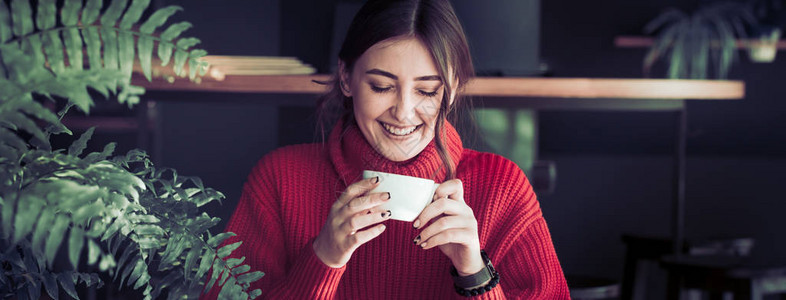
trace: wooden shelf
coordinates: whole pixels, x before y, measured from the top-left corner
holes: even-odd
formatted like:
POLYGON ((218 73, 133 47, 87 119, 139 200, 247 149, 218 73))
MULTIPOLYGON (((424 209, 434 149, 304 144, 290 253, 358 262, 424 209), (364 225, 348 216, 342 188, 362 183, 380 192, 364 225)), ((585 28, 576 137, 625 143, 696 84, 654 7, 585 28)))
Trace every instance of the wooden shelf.
MULTIPOLYGON (((617 36, 614 40, 614 46, 621 48, 648 48, 652 46, 654 42, 654 38, 646 36, 617 36)), ((758 40, 736 40, 736 47, 742 49, 747 48, 750 43, 758 42, 758 40)), ((786 49, 786 40, 779 40, 777 43, 777 49, 781 50, 786 49)))
MULTIPOLYGON (((495 97, 575 98, 624 99, 701 100, 742 99, 745 95, 745 87, 743 81, 717 80, 632 79, 576 78, 548 78, 478 77, 468 82, 464 95, 495 97)), ((208 76, 201 78, 200 83, 194 83, 185 78, 178 78, 172 83, 163 78, 154 78, 151 83, 141 77, 134 76, 133 84, 144 87, 150 91, 202 91, 252 93, 278 93, 317 94, 325 92, 326 86, 313 82, 330 80, 330 75, 251 75, 247 76, 227 76, 219 81, 208 76)))

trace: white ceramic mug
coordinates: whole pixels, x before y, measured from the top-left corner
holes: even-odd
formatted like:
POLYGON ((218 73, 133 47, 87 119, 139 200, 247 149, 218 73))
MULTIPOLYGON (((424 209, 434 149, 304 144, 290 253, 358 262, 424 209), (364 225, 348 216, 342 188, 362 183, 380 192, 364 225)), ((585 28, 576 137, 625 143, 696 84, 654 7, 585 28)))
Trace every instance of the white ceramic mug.
POLYGON ((370 192, 373 193, 390 192, 391 199, 379 206, 383 210, 391 210, 391 219, 411 222, 415 219, 432 200, 434 193, 439 184, 436 183, 432 180, 402 175, 375 171, 365 170, 363 173, 363 179, 379 176, 380 184, 370 192))

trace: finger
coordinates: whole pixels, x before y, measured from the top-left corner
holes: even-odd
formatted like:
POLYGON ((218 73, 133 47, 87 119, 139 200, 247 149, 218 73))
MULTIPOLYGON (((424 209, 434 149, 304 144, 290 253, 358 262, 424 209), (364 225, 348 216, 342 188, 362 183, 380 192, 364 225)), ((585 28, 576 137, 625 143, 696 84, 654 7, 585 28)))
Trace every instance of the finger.
POLYGON ((454 179, 443 182, 438 187, 435 191, 433 200, 444 198, 448 198, 459 201, 464 202, 463 193, 463 184, 460 179, 454 179))
POLYGON ((383 224, 379 224, 372 227, 361 231, 357 231, 355 234, 351 235, 346 239, 347 247, 348 248, 353 250, 380 235, 387 227, 383 224))
POLYGON ((386 202, 390 199, 390 192, 383 192, 381 193, 374 193, 359 197, 350 200, 348 204, 342 208, 342 213, 346 216, 353 215, 359 212, 373 208, 382 204, 386 202))
POLYGON ((433 219, 443 214, 450 215, 474 215, 471 208, 464 203, 445 198, 441 198, 429 204, 414 221, 413 225, 415 228, 419 228, 424 225, 429 223, 433 219))
POLYGON ((348 186, 340 196, 337 201, 335 205, 339 207, 346 205, 349 201, 357 197, 366 193, 374 188, 378 185, 379 181, 379 177, 375 176, 370 178, 364 179, 354 183, 348 186))
POLYGON ((439 233, 455 229, 464 229, 474 231, 473 220, 465 216, 446 216, 438 219, 428 226, 424 228, 418 236, 414 239, 415 244, 427 241, 432 237, 438 235, 439 233))
POLYGON ((341 227, 341 231, 348 233, 353 233, 370 226, 384 221, 390 219, 391 214, 389 210, 379 212, 367 213, 363 212, 355 215, 347 219, 341 227))
POLYGON ((440 232, 426 240, 424 240, 418 245, 424 249, 428 249, 439 246, 453 243, 454 244, 469 244, 472 238, 474 233, 470 230, 466 228, 453 228, 455 229, 450 229, 440 232))

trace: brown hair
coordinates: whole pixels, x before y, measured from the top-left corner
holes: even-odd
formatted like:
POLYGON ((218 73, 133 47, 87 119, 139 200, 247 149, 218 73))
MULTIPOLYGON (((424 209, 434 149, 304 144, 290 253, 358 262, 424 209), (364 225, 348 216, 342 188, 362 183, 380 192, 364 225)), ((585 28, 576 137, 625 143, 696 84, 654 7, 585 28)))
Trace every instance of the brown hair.
MULTIPOLYGON (((339 53, 339 60, 343 62, 345 70, 351 71, 355 63, 366 50, 379 42, 393 37, 410 36, 418 38, 428 49, 437 67, 438 75, 442 78, 445 91, 442 99, 435 126, 435 144, 440 157, 447 172, 447 178, 453 178, 455 174, 455 166, 447 152, 443 139, 444 125, 446 119, 460 101, 457 94, 451 106, 450 102, 453 90, 459 91, 474 74, 474 71, 465 34, 451 5, 448 0, 369 0, 361 8, 353 19, 339 53), (458 87, 453 87, 450 78, 457 79, 458 87)), ((338 70, 329 84, 331 89, 318 100, 317 105, 318 123, 324 139, 325 129, 339 118, 344 119, 344 126, 348 126, 354 119, 352 98, 344 96, 341 90, 338 70)))

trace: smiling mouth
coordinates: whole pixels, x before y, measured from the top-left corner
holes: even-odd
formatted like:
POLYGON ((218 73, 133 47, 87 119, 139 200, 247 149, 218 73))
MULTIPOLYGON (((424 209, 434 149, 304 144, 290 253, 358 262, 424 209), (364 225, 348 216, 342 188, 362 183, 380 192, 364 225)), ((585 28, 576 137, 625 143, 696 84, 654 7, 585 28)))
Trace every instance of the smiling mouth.
POLYGON ((419 129, 424 125, 422 124, 415 126, 400 127, 391 125, 383 122, 379 122, 386 131, 392 135, 397 136, 406 136, 410 135, 419 129))

